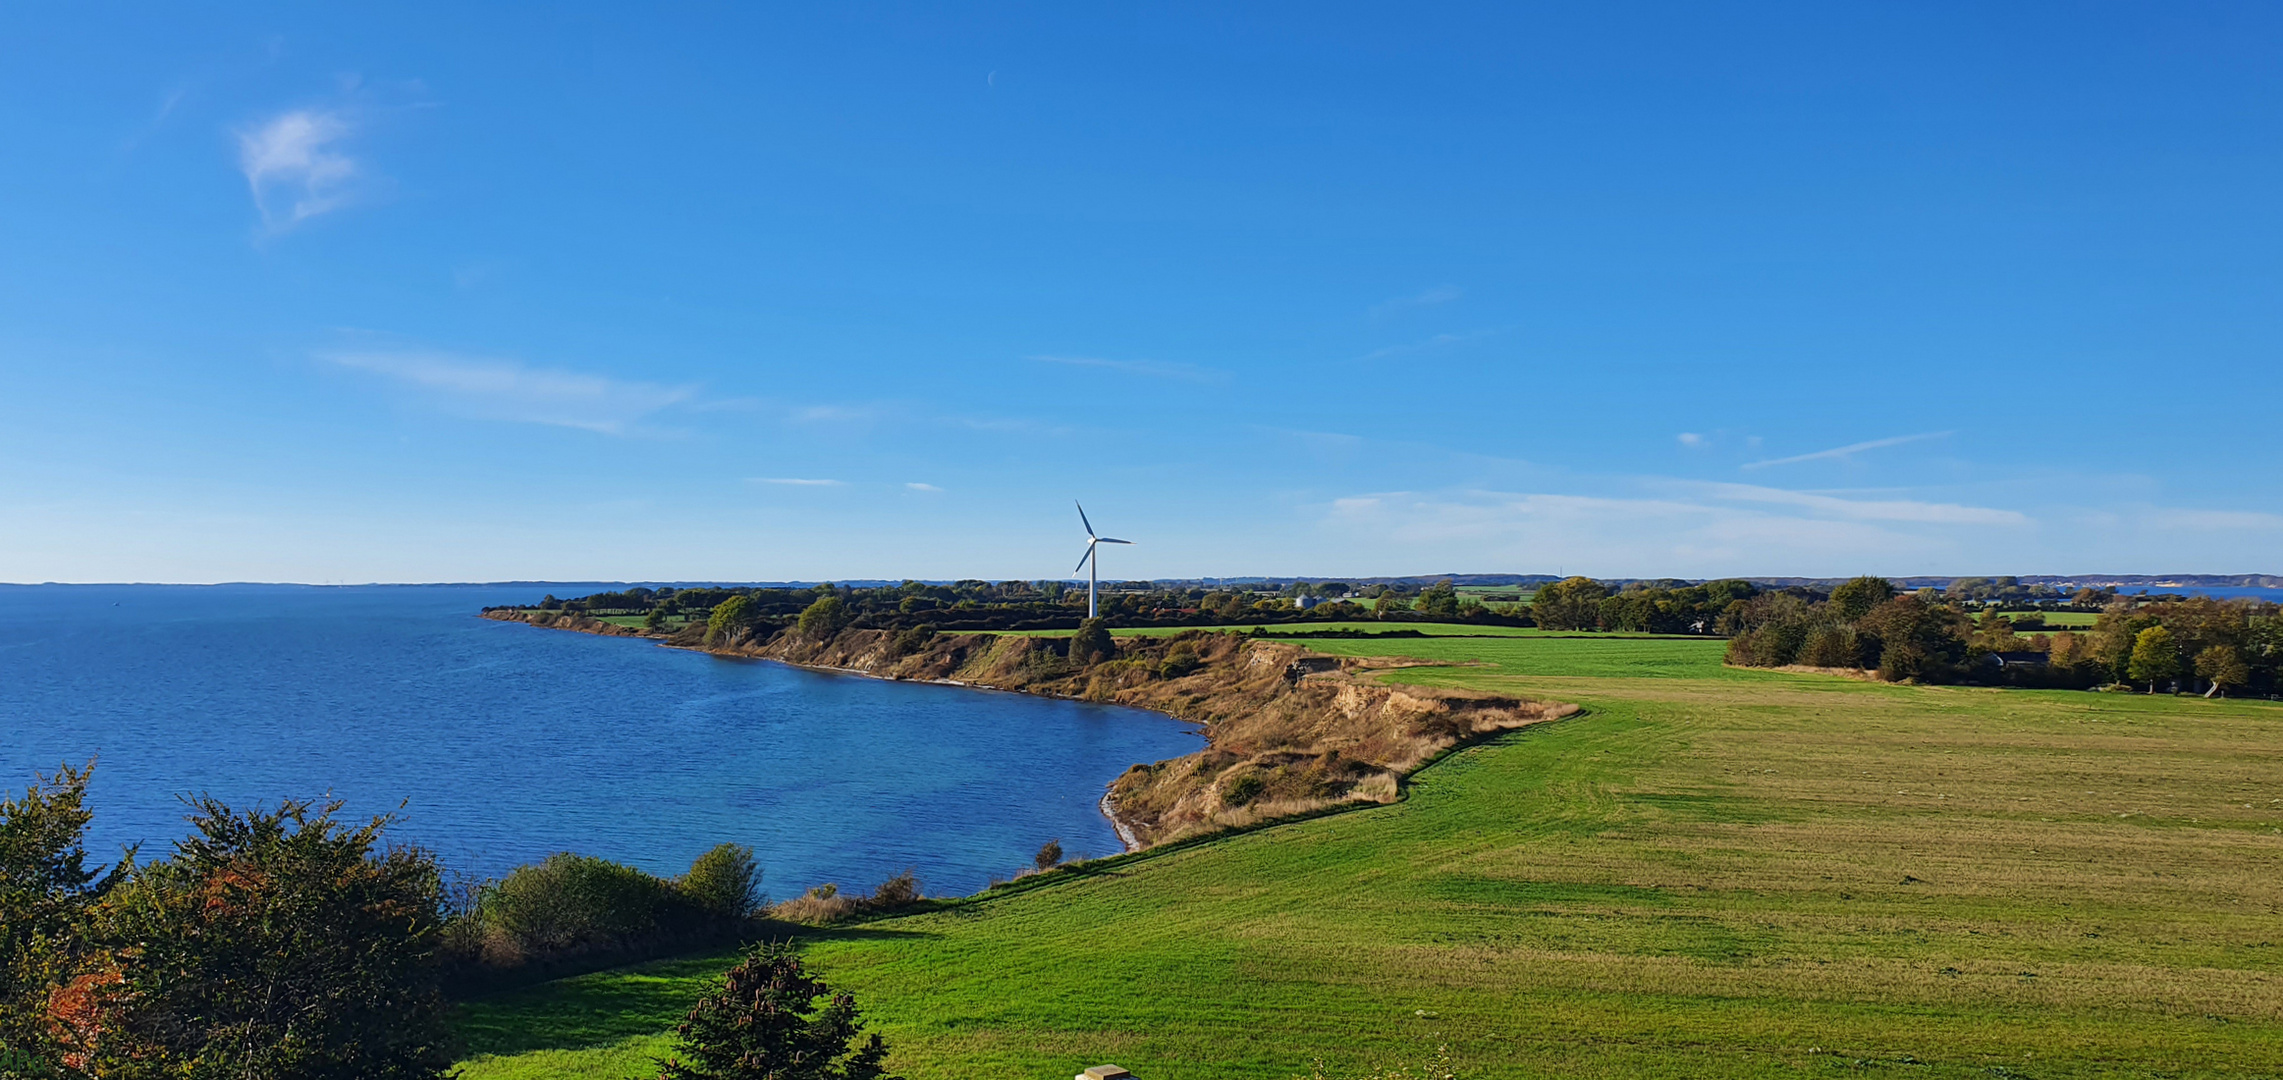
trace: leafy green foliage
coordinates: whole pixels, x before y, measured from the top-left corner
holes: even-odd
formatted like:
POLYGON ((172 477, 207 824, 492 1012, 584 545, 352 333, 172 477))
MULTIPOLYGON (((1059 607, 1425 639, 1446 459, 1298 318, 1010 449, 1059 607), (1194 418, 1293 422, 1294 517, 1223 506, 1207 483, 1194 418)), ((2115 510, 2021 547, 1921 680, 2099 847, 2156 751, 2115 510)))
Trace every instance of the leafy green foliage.
POLYGON ((1606 587, 1590 578, 1574 576, 1541 587, 1532 598, 1530 609, 1533 618, 1541 628, 1556 630, 1590 630, 1600 625, 1600 603, 1608 594, 1606 587))
POLYGON ((475 912, 486 928, 507 935, 519 951, 535 956, 583 949, 623 947, 644 938, 686 931, 701 911, 698 904, 668 882, 633 867, 596 857, 559 852, 536 864, 522 866, 483 889, 475 912))
POLYGON ((2249 679, 2249 669, 2237 647, 2229 644, 2215 644, 2206 647, 2197 654, 2195 661, 2195 673, 2210 682, 2215 692, 2242 685, 2249 679))
POLYGON ((274 809, 239 812, 208 796, 191 801, 193 836, 177 843, 170 858, 137 869, 103 898, 93 917, 94 955, 74 985, 86 1004, 67 1025, 82 1037, 70 1058, 94 1075, 130 1077, 260 1077, 281 1080, 406 1079, 449 1076, 446 1015, 433 956, 443 919, 440 877, 432 857, 416 849, 380 846, 386 816, 353 827, 334 820, 340 803, 287 800, 274 809))
POLYGON ((702 910, 720 919, 741 919, 751 914, 761 900, 758 892, 761 872, 752 850, 742 845, 723 843, 699 856, 679 883, 681 892, 702 910))
POLYGON ((1966 654, 1966 641, 1972 630, 1964 615, 1948 605, 1928 602, 1914 594, 1891 598, 1859 620, 1859 628, 1875 637, 1878 643, 1878 669, 1882 678, 1892 681, 1915 679, 1922 681, 1944 681, 1953 677, 1966 654))
POLYGON ((1839 620, 1849 622, 1862 618, 1895 596, 1897 591, 1888 579, 1872 576, 1862 576, 1850 580, 1833 589, 1829 600, 1834 616, 1839 620))
POLYGON ((692 1010, 678 1027, 674 1057, 661 1063, 660 1080, 895 1080, 883 1066, 889 1049, 878 1034, 865 1035, 859 1011, 851 995, 839 993, 808 973, 789 946, 777 944, 753 948, 692 1010))
POLYGON ((1116 646, 1105 620, 1100 618, 1086 619, 1072 636, 1069 648, 1069 658, 1072 663, 1082 666, 1091 666, 1116 657, 1116 646))
POLYGON ((1419 594, 1415 609, 1423 614, 1433 616, 1452 616, 1458 614, 1459 602, 1456 592, 1448 581, 1434 583, 1419 594))
POLYGON ((705 640, 710 644, 725 640, 747 621, 751 602, 746 596, 733 596, 715 605, 708 618, 705 640))
POLYGON ((2181 673, 2179 649, 2171 630, 2162 624, 2142 629, 2135 637, 2128 663, 2128 675, 2133 681, 2149 683, 2153 694, 2155 683, 2173 678, 2181 673))
POLYGON ((832 636, 848 625, 850 618, 847 602, 837 595, 828 595, 819 598, 802 611, 798 618, 797 626, 799 634, 812 639, 821 640, 832 636))
POLYGON ((108 883, 98 871, 87 868, 83 837, 92 814, 83 807, 91 767, 63 767, 53 776, 38 776, 21 797, 0 800, 0 1075, 46 1075, 42 1058, 51 1058, 54 1047, 47 1012, 50 989, 63 983, 81 952, 86 919, 95 900, 108 883))

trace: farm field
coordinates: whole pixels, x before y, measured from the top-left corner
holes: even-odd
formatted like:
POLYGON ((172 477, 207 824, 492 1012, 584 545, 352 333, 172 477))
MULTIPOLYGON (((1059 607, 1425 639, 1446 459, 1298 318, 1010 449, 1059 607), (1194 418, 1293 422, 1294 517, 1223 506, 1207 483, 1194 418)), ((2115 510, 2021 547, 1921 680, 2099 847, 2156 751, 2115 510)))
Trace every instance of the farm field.
MULTIPOLYGON (((2018 620, 2031 615, 2041 615, 2046 628, 2088 629, 2097 624, 2099 613, 2071 611, 2050 612, 2004 611, 2005 615, 2012 619, 2018 620)), ((1986 618, 1987 612, 1976 613, 1976 621, 1986 618)))
MULTIPOLYGON (((1404 668, 1390 678, 1578 701, 1588 713, 1462 750, 1414 777, 1407 800, 1094 865, 948 908, 812 936, 806 954, 837 985, 855 992, 908 1078, 1053 1077, 1112 1060, 1151 1080, 1303 1076, 1318 1057, 1338 1076, 1420 1058, 1447 1044, 1461 1077, 1743 1077, 1883 1074, 1917 1077, 2283 1077, 2283 709, 2271 703, 2110 694, 1913 687, 1720 666, 1722 641, 1522 636, 1310 641, 1323 652, 1407 656, 1460 666, 1404 668)), ((479 1001, 465 1012, 469 1078, 646 1076, 680 1011, 729 960, 717 955, 602 973, 479 1001)))

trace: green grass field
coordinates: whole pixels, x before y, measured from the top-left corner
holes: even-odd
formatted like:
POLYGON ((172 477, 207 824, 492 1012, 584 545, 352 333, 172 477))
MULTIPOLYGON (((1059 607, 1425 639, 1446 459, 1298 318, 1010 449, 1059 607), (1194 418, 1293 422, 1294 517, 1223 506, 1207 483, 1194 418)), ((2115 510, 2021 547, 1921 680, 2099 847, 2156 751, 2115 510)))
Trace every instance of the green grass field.
MULTIPOLYGON (((1460 751, 1415 777, 1406 802, 1292 823, 1046 879, 1041 886, 819 936, 806 947, 813 964, 859 997, 909 1078, 1061 1077, 1112 1060, 1151 1080, 1297 1076, 1319 1057, 1338 1075, 1422 1057, 1447 1043, 1464 1077, 2281 1077, 2283 1064, 2283 711, 2273 704, 2111 694, 1907 687, 1720 666, 1721 641, 1515 637, 1315 641, 1326 652, 1424 657, 1466 666, 1407 668, 1393 677, 1579 701, 1588 713, 1460 751)), ((515 992, 467 1008, 468 1078, 645 1076, 678 1013, 729 960, 719 955, 611 972, 515 992)))
MULTIPOLYGON (((2060 612, 2041 612, 2008 611, 2004 613, 2010 618, 2018 620, 2027 615, 2042 614, 2044 623, 2047 628, 2089 629, 2096 624, 2099 617, 2098 613, 2066 611, 2060 612)), ((1976 613, 1976 622, 1980 621, 1988 615, 1987 611, 1976 613)))
MULTIPOLYGON (((1256 629, 1273 636, 1326 630, 1383 634, 1392 631, 1415 630, 1427 636, 1484 637, 1638 638, 1658 635, 1589 631, 1550 631, 1532 627, 1402 622, 1359 621, 1355 622, 1317 622, 1263 624, 1245 623, 1206 627, 1128 627, 1111 629, 1112 636, 1167 636, 1194 629, 1218 632, 1249 633, 1256 629)), ((995 631, 991 633, 1023 636, 1068 636, 1071 630, 1043 630, 995 631)), ((1686 635, 1670 635, 1676 639, 1702 641, 1707 639, 1686 635)), ((1389 646, 1381 646, 1375 651, 1385 654, 1389 646)))

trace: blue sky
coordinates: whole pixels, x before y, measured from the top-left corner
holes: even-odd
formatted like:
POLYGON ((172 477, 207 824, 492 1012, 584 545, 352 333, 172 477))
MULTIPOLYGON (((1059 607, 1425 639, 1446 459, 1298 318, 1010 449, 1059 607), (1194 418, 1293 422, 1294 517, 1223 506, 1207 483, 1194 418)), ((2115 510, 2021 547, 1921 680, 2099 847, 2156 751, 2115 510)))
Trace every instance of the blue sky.
POLYGON ((1692 5, 692 6, 15 5, 0 21, 0 580, 339 581, 1064 576, 1083 548, 1072 499, 1134 545, 1103 562, 1112 576, 1563 572, 1605 575, 2283 571, 2276 423, 2283 230, 2283 9, 2268 4, 1692 5))

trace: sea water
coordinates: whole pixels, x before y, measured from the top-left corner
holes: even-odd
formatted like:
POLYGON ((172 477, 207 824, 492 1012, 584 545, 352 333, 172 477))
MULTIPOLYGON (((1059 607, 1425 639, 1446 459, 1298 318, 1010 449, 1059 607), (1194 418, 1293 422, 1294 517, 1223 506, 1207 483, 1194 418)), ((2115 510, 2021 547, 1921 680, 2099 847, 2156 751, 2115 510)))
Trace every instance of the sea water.
POLYGON ((967 893, 1027 866, 1042 843, 1058 839, 1070 854, 1113 854, 1120 845, 1097 806, 1107 783, 1132 764, 1180 756, 1203 746, 1190 727, 1157 713, 1007 693, 845 676, 478 618, 481 607, 584 594, 596 586, 553 584, 506 586, 0 586, 0 792, 18 793, 36 773, 93 760, 91 852, 107 858, 129 843, 154 856, 185 833, 183 795, 205 792, 238 806, 331 794, 353 815, 398 814, 391 836, 433 850, 452 872, 489 877, 560 850, 595 855, 672 875, 717 842, 749 844, 764 867, 764 889, 781 898, 823 881, 861 889, 913 867, 930 894, 967 893))

